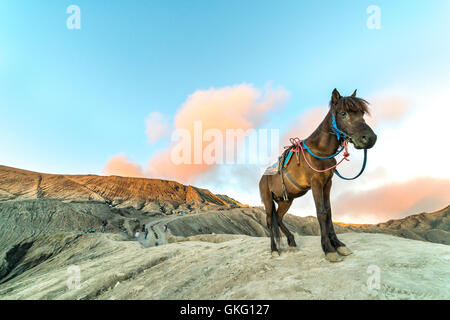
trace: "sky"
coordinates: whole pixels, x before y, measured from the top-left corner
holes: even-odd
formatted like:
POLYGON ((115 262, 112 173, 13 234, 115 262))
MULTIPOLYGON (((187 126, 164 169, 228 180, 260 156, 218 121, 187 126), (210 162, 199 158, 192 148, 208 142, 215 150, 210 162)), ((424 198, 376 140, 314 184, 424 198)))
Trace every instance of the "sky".
MULTIPOLYGON (((257 183, 265 167, 273 162, 292 136, 308 136, 326 114, 332 90, 338 88, 342 95, 349 95, 357 88, 359 96, 371 102, 372 116, 367 119, 378 135, 377 145, 370 150, 367 170, 361 178, 353 182, 334 180, 332 199, 334 220, 343 222, 372 223, 445 207, 450 200, 450 170, 447 165, 450 156, 446 141, 448 137, 450 70, 450 4, 447 0, 421 1, 268 1, 264 0, 190 1, 96 0, 48 1, 2 0, 0 4, 0 164, 41 172, 68 174, 87 174, 135 176, 169 179, 209 189, 215 193, 224 193, 250 205, 261 205, 257 183), (280 140, 278 147, 263 164, 209 164, 175 165, 171 158, 175 145, 171 135, 184 129, 193 134, 194 121, 202 121, 203 127, 223 133, 228 129, 279 130, 280 140), (75 4, 80 10, 80 29, 69 29, 67 25, 73 14, 66 9, 75 4)), ((302 216, 315 215, 312 198, 309 194, 294 203, 290 213, 302 216)), ((351 149, 351 162, 344 164, 340 172, 350 175, 358 171, 362 161, 361 152, 351 149)))

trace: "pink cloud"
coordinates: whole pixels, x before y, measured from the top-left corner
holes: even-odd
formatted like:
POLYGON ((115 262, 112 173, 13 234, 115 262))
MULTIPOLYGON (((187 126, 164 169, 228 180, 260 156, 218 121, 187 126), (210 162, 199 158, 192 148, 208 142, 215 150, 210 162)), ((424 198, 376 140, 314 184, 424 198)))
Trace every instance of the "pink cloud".
MULTIPOLYGON (((269 87, 260 90, 247 83, 238 85, 220 88, 213 88, 206 90, 199 90, 190 95, 177 113, 175 120, 175 128, 187 130, 192 138, 194 135, 194 122, 201 121, 203 132, 210 129, 215 129, 225 137, 227 129, 241 129, 245 131, 258 127, 265 122, 265 118, 268 113, 280 107, 289 98, 289 93, 281 88, 273 89, 269 87)), ((176 165, 171 159, 173 147, 161 152, 150 160, 146 172, 147 176, 167 178, 187 183, 194 181, 199 175, 215 168, 217 164, 182 164, 176 165)), ((203 141, 201 149, 202 154, 210 143, 203 141)), ((246 134, 241 134, 237 139, 244 139, 246 134)), ((194 150, 193 140, 190 148, 194 150)))
POLYGON ((366 121, 370 126, 375 127, 379 125, 380 123, 388 121, 391 122, 397 122, 403 119, 409 111, 411 107, 409 100, 404 97, 391 95, 375 96, 371 101, 371 116, 366 116, 366 121))
POLYGON ((333 213, 337 220, 342 219, 355 223, 388 221, 390 219, 400 218, 410 214, 417 213, 423 211, 435 211, 449 204, 450 196, 450 179, 418 178, 413 180, 401 183, 395 183, 387 184, 372 190, 346 192, 333 201, 333 213))
POLYGON ((139 165, 128 160, 125 155, 119 153, 119 155, 112 157, 104 167, 103 172, 106 175, 114 175, 130 177, 143 177, 142 169, 139 165))
MULTIPOLYGON (((194 122, 201 121, 203 132, 210 129, 214 129, 225 137, 227 129, 242 129, 244 133, 237 136, 237 140, 244 139, 246 130, 258 128, 265 122, 267 114, 280 107, 289 97, 289 93, 285 89, 267 86, 263 89, 257 89, 248 83, 220 88, 211 88, 207 90, 197 90, 187 98, 175 116, 174 129, 185 130, 194 138, 194 122)), ((217 164, 182 164, 176 165, 172 160, 171 156, 176 143, 172 143, 170 147, 157 153, 149 162, 145 170, 145 176, 154 178, 173 179, 183 183, 191 183, 201 174, 217 168, 217 164)), ((103 171, 107 174, 142 176, 142 171, 139 166, 127 160, 122 154, 110 160, 103 171)), ((153 113, 148 117, 146 133, 152 143, 167 134, 168 125, 164 122, 161 114, 153 113)), ((202 154, 211 142, 202 142, 201 150, 202 154)), ((191 140, 191 149, 194 150, 194 142, 191 140)), ((226 153, 227 149, 222 151, 226 153)))

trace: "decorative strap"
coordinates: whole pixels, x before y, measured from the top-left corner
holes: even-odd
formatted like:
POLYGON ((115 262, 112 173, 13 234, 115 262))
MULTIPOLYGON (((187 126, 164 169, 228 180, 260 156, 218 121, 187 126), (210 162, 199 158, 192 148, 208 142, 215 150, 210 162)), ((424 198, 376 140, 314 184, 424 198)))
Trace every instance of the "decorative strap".
POLYGON ((314 157, 320 159, 329 159, 333 158, 338 155, 344 150, 344 146, 342 146, 340 150, 339 150, 334 154, 329 156, 323 157, 315 155, 309 148, 305 143, 305 140, 304 140, 301 142, 303 147, 314 157))
POLYGON ((283 172, 291 183, 297 188, 300 190, 304 189, 295 181, 295 180, 292 176, 287 170, 287 169, 283 167, 282 172, 283 170, 283 172))

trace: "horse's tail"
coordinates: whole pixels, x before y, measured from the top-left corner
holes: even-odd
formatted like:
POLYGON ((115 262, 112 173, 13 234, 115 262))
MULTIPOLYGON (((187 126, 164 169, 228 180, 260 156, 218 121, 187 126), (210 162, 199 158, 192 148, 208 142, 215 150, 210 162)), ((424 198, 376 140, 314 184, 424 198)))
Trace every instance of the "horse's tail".
POLYGON ((281 237, 280 230, 278 222, 278 216, 277 211, 275 208, 275 204, 273 204, 272 209, 272 215, 271 219, 272 223, 272 229, 274 236, 278 249, 280 249, 281 237))

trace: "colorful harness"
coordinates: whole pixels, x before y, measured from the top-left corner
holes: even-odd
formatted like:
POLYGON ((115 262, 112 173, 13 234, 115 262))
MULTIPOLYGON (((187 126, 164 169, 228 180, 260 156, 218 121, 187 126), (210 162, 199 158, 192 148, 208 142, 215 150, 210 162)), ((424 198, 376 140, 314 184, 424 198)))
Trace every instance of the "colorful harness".
POLYGON ((292 155, 295 153, 297 157, 297 163, 300 164, 299 153, 301 152, 306 163, 313 171, 321 173, 334 169, 337 176, 345 180, 353 180, 359 177, 364 172, 367 161, 367 149, 364 149, 364 158, 362 168, 356 176, 352 178, 343 177, 338 171, 336 166, 340 165, 344 160, 351 161, 347 158, 351 155, 348 151, 348 135, 337 127, 335 115, 333 112, 332 117, 332 128, 336 136, 338 141, 341 141, 342 147, 333 155, 323 157, 314 154, 305 143, 306 139, 301 141, 298 137, 290 139, 291 146, 285 147, 289 151, 283 162, 282 169, 280 172, 284 194, 284 201, 288 201, 287 193, 283 178, 283 173, 287 176, 291 183, 293 183, 297 188, 302 189, 288 172, 286 168, 292 158, 292 155), (335 157, 344 150, 343 158, 332 167, 322 170, 314 168, 308 161, 305 154, 305 150, 314 157, 318 159, 330 159, 335 157))

